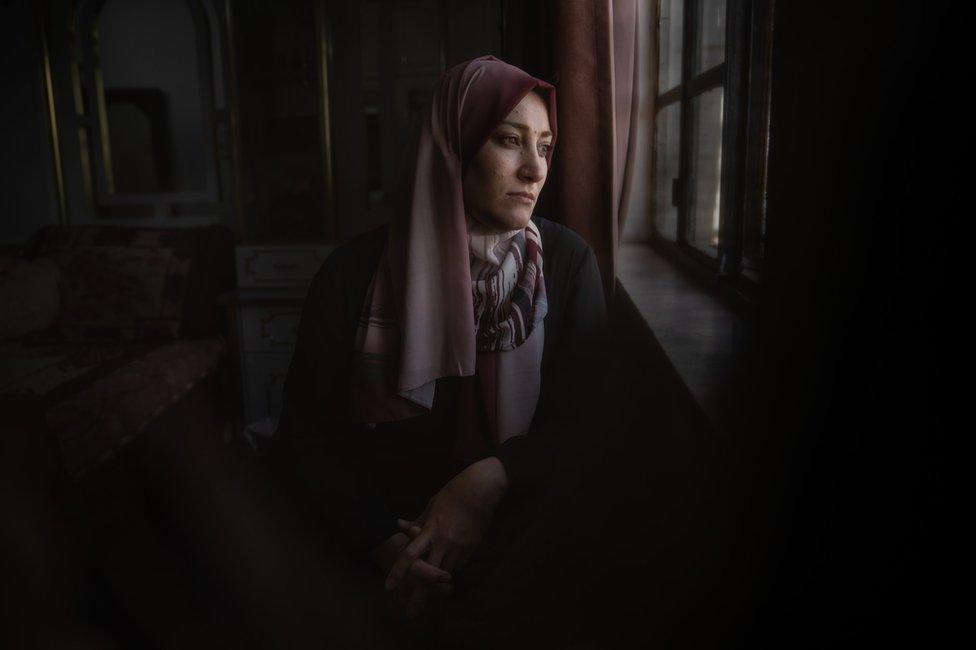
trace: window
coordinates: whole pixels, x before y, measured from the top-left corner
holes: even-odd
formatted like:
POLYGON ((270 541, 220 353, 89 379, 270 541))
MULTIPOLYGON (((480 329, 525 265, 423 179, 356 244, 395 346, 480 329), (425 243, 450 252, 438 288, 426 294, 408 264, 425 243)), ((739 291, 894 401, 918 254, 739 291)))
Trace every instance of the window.
POLYGON ((759 281, 765 229, 765 188, 768 118, 769 52, 773 0, 659 0, 657 4, 657 56, 652 157, 654 199, 652 203, 652 242, 661 249, 722 275, 749 283, 759 281))

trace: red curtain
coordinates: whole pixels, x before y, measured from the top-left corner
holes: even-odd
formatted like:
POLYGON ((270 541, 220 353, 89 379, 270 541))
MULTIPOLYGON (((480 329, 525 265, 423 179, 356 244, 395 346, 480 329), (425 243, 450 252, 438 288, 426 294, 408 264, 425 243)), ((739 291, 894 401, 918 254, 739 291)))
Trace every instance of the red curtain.
POLYGON ((598 259, 608 299, 612 296, 616 278, 616 250, 627 204, 635 156, 639 93, 638 80, 638 0, 568 0, 555 3, 555 65, 558 76, 559 110, 559 139, 554 180, 563 222, 581 234, 593 248, 598 259))

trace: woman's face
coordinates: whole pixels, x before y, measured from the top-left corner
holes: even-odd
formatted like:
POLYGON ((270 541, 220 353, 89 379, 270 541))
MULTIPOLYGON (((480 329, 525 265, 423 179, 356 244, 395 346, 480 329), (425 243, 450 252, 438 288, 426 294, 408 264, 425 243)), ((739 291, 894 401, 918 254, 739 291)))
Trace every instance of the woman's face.
POLYGON ((507 231, 526 227, 532 215, 539 194, 547 178, 548 168, 546 155, 553 142, 547 108, 542 98, 534 92, 529 92, 494 131, 463 172, 463 196, 467 214, 490 230, 507 231))

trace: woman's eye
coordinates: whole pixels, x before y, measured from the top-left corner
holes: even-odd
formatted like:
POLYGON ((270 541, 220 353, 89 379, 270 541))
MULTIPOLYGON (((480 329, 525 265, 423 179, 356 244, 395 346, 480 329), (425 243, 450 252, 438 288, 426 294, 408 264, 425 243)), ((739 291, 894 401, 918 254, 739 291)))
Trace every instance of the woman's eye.
POLYGON ((551 147, 551 143, 546 143, 544 144, 540 144, 539 147, 539 152, 542 154, 546 154, 550 151, 551 147))
POLYGON ((507 144, 518 145, 519 141, 518 137, 514 135, 507 135, 502 137, 502 141, 507 144))

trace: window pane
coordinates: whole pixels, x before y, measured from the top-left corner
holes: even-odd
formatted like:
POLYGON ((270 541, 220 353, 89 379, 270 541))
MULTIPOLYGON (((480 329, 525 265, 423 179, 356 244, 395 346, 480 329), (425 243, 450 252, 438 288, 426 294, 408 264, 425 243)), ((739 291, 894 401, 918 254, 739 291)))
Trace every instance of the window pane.
POLYGON ((660 235, 672 241, 677 239, 677 208, 673 206, 672 182, 679 177, 680 128, 680 104, 674 103, 664 107, 658 112, 655 131, 655 217, 655 228, 660 235))
POLYGON ((722 63, 725 59, 726 9, 726 0, 698 0, 696 9, 697 11, 695 51, 693 66, 693 74, 697 74, 722 63))
POLYGON ((658 94, 662 93, 680 84, 681 80, 681 64, 684 4, 683 0, 660 0, 659 7, 658 40, 659 63, 658 94))
POLYGON ((694 98, 691 103, 692 115, 690 183, 687 239, 690 244, 713 257, 717 257, 720 210, 720 183, 722 148, 722 132, 724 88, 717 87, 694 98))

